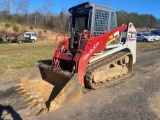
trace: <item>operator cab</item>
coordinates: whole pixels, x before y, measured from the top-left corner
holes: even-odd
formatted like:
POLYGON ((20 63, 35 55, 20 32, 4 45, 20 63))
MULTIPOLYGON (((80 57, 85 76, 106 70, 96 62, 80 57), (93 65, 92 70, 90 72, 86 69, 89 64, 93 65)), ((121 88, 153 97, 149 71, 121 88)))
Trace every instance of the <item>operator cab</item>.
POLYGON ((73 7, 69 9, 69 11, 72 15, 72 19, 70 23, 71 23, 71 36, 70 47, 71 49, 75 47, 74 42, 78 39, 80 35, 84 30, 88 30, 93 36, 98 36, 107 32, 117 27, 116 13, 115 12, 112 8, 95 4, 93 3, 86 2, 79 5, 73 7))

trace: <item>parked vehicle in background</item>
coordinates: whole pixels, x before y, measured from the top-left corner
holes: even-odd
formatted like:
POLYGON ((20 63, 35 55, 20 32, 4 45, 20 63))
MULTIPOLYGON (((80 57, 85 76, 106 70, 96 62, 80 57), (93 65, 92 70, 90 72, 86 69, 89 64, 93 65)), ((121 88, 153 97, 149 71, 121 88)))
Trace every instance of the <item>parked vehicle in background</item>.
POLYGON ((32 32, 27 32, 23 33, 16 33, 2 34, 4 35, 0 34, 0 43, 11 43, 15 42, 21 44, 19 43, 26 42, 32 42, 33 43, 37 41, 37 38, 36 33, 32 32))
POLYGON ((32 42, 33 43, 37 41, 37 38, 36 33, 32 32, 25 32, 24 35, 25 41, 28 42, 32 42))
POLYGON ((1 33, 0 36, 0 43, 4 41, 3 40, 1 33))
POLYGON ((152 33, 156 35, 160 36, 160 30, 151 30, 151 34, 152 33))
POLYGON ((150 34, 152 32, 148 31, 140 31, 137 33, 146 34, 150 34))
POLYGON ((151 34, 157 42, 158 41, 160 40, 160 35, 158 35, 151 33, 151 34))
POLYGON ((155 41, 160 40, 160 36, 156 35, 152 33, 137 33, 137 41, 146 42, 155 41))
POLYGON ((148 36, 152 36, 155 41, 156 41, 160 40, 160 36, 151 32, 147 34, 144 35, 148 36))
POLYGON ((17 42, 18 44, 18 41, 23 39, 23 33, 9 33, 7 34, 1 34, 1 35, 0 39, 1 43, 8 43, 17 42))

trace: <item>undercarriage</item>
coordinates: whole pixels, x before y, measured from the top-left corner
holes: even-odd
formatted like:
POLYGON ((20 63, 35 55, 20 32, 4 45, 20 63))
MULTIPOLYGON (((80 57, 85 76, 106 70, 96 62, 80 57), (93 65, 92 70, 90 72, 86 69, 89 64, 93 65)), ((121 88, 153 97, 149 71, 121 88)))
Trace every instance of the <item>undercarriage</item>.
POLYGON ((104 85, 108 85, 119 80, 129 76, 130 74, 131 76, 132 68, 132 56, 130 52, 126 52, 123 51, 119 52, 118 52, 104 58, 95 62, 90 65, 87 66, 87 68, 85 78, 85 86, 88 88, 96 89, 102 87, 104 85))

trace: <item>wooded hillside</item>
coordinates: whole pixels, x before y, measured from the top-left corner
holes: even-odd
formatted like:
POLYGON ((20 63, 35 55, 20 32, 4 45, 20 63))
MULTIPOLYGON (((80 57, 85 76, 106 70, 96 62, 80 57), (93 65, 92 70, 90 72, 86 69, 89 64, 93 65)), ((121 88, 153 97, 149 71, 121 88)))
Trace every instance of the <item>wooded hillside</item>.
MULTIPOLYGON (((68 30, 69 22, 69 17, 70 15, 68 11, 64 8, 62 8, 61 12, 58 14, 54 14, 54 4, 52 0, 43 0, 43 4, 40 6, 32 10, 31 9, 29 2, 29 0, 1 0, 0 3, 0 20, 6 20, 22 24, 29 25, 27 26, 41 27, 50 28, 56 31, 64 31, 68 30)), ((125 11, 121 10, 122 11, 117 11, 117 16, 118 26, 122 25, 123 23, 132 22, 135 26, 137 28, 147 28, 145 29, 151 28, 155 28, 153 29, 159 28, 158 23, 158 19, 154 16, 150 14, 139 14, 135 12, 129 13, 125 11)))

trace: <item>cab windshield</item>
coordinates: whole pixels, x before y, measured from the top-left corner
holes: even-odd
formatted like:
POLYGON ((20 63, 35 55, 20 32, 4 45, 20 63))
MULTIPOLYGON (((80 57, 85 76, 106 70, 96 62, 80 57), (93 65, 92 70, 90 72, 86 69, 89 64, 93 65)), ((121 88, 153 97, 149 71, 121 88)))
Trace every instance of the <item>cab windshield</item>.
POLYGON ((84 30, 86 29, 87 31, 88 27, 88 21, 89 11, 79 11, 73 14, 73 27, 76 33, 79 34, 84 30))

